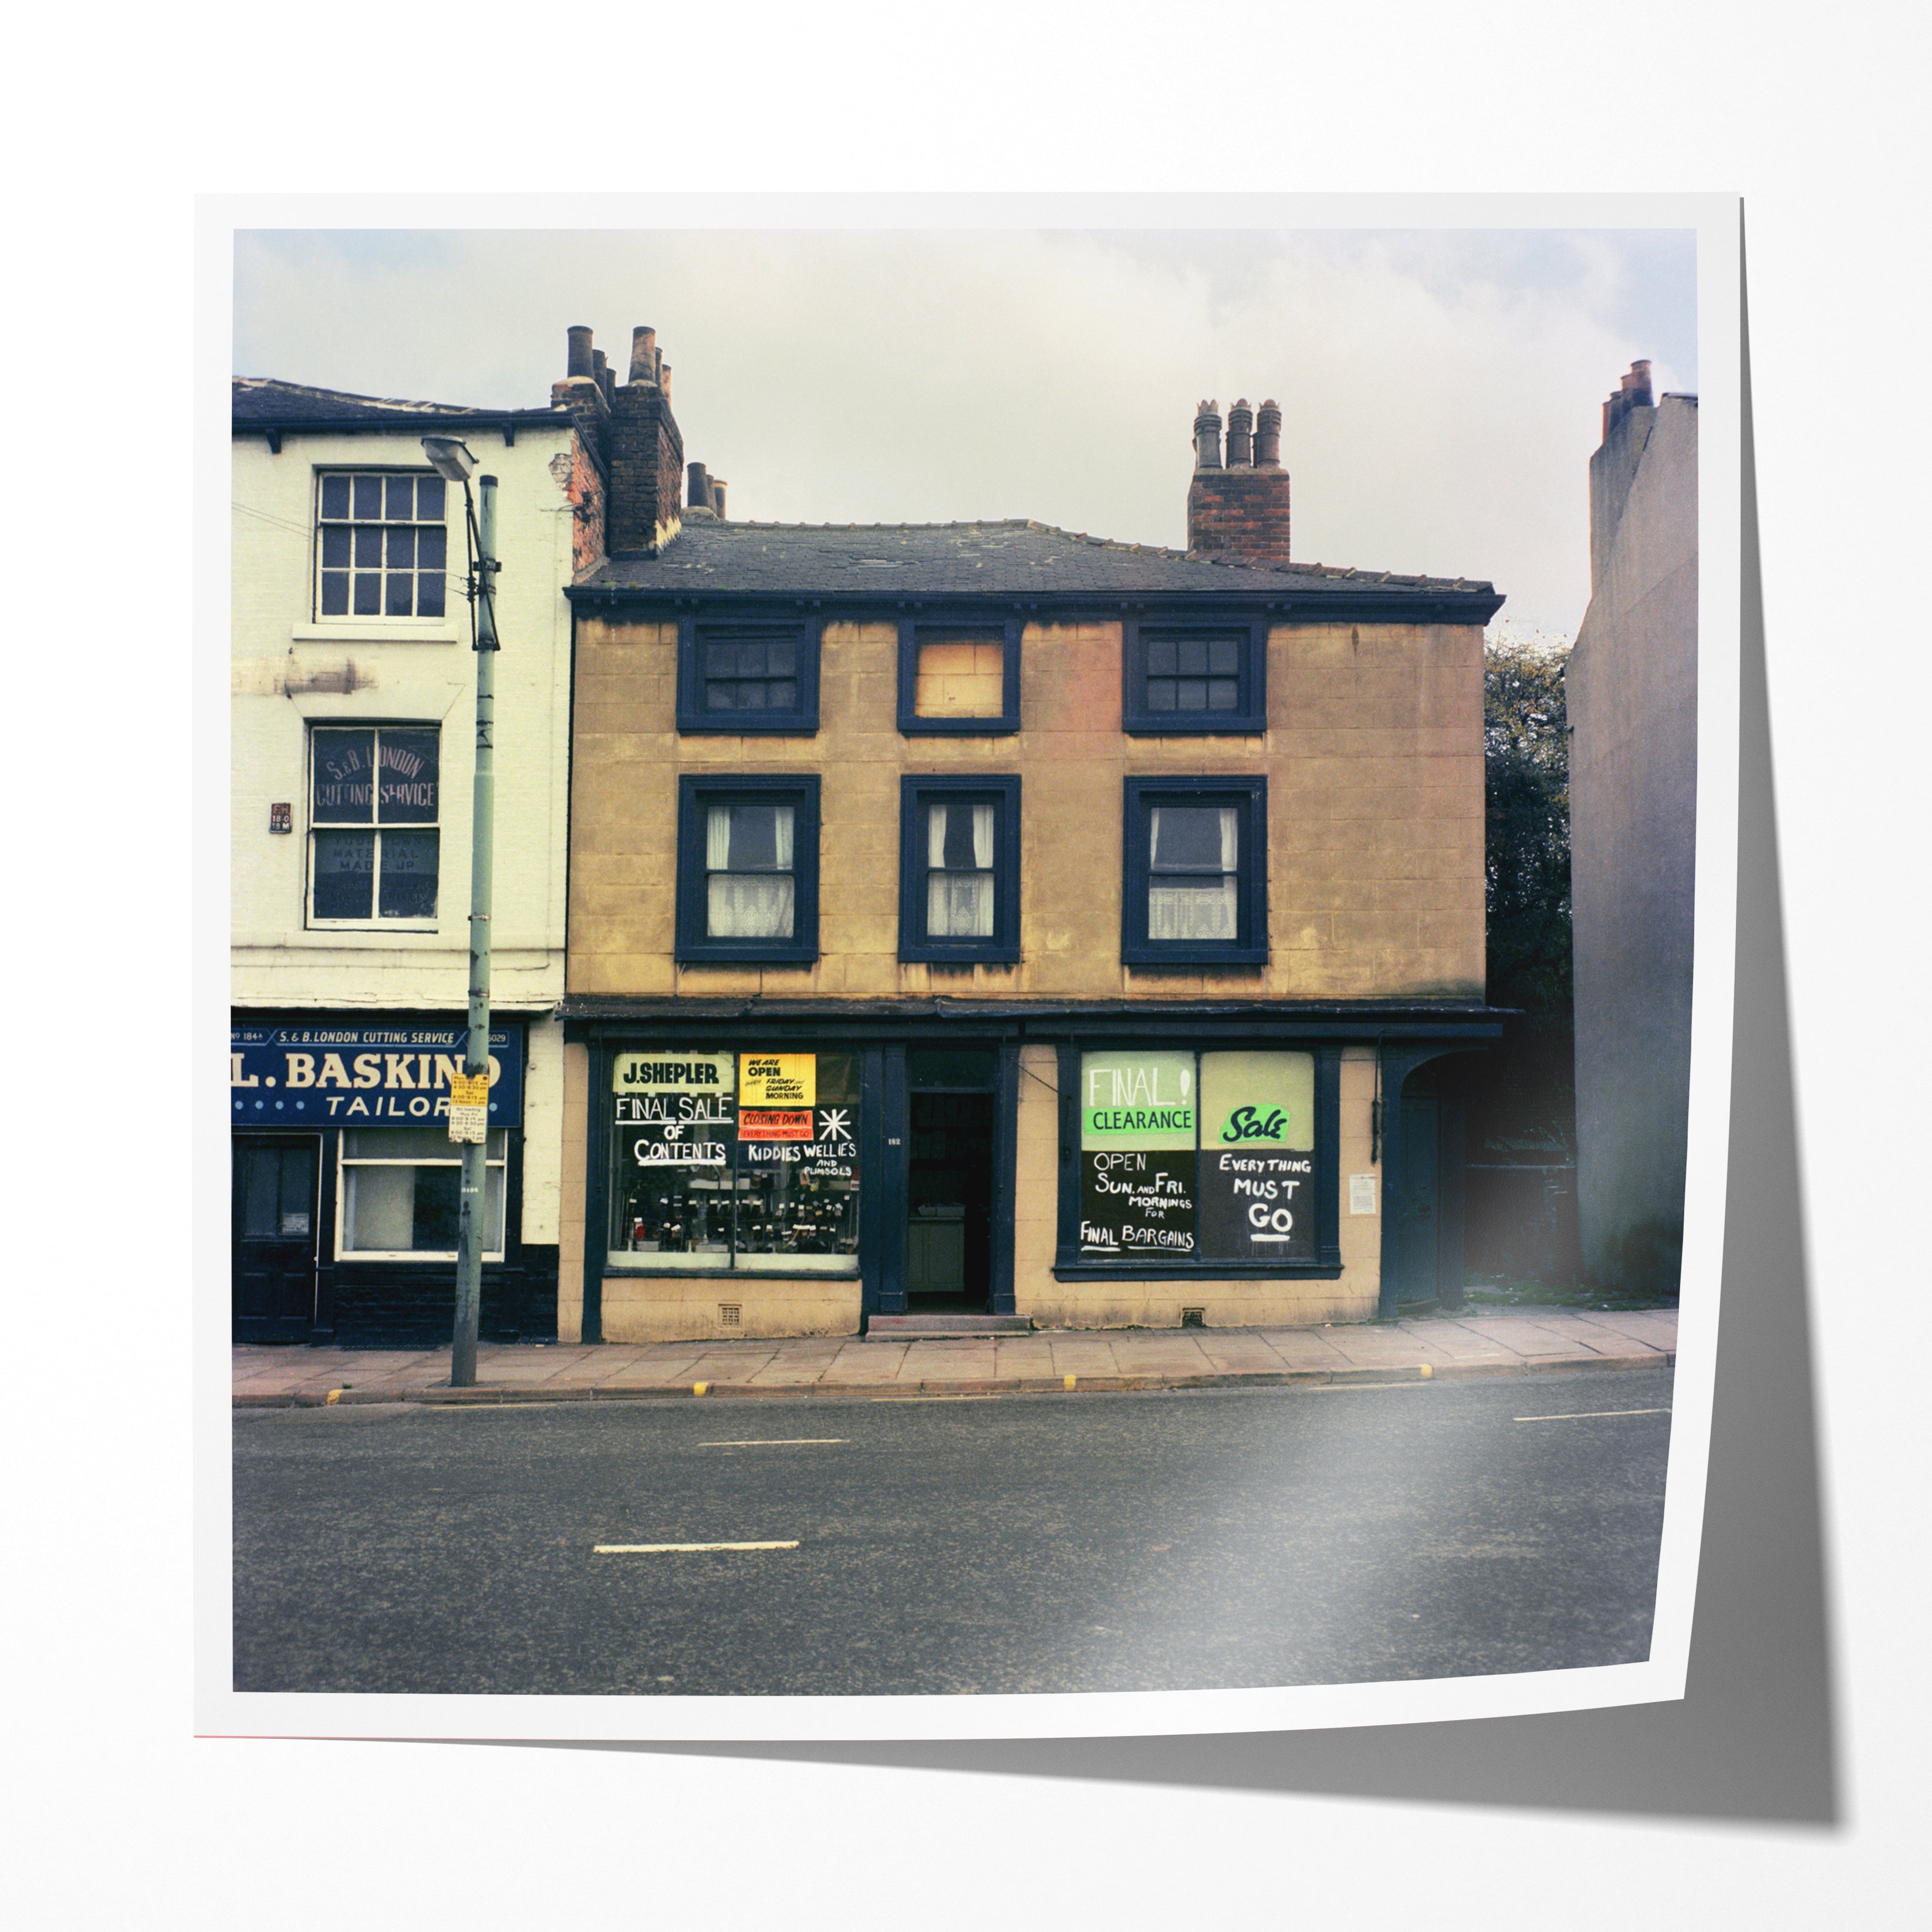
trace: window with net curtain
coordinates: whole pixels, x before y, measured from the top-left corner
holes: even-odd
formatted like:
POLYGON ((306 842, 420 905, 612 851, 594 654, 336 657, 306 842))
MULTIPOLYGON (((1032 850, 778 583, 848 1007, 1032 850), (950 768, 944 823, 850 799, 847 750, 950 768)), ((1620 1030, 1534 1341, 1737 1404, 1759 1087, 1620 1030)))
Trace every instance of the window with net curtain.
POLYGON ((1150 941, 1235 940, 1239 932, 1240 812, 1233 806, 1169 804, 1150 807, 1147 937, 1150 941))
POLYGON ((732 803, 709 805, 706 813, 706 934, 713 938, 790 938, 794 935, 794 808, 789 804, 732 803))
POLYGON ((995 805, 956 800, 931 804, 926 808, 927 850, 926 934, 929 939, 991 938, 995 932, 995 805))

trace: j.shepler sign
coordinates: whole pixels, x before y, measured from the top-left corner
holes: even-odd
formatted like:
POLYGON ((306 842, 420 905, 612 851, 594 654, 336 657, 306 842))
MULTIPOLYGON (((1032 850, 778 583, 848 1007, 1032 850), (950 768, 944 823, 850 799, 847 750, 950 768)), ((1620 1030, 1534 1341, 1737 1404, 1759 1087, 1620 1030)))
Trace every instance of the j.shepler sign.
POLYGON ((1089 1258, 1295 1262, 1314 1259, 1313 1056, 1292 1052, 1084 1054, 1081 1068, 1081 1254, 1089 1258))
MULTIPOLYGON (((324 1018, 310 1024, 233 1027, 230 1042, 231 1118, 236 1125, 282 1127, 327 1125, 428 1124, 447 1122, 451 1082, 463 1069, 467 1036, 464 1027, 424 1024, 333 1024, 324 1018)), ((490 1036, 488 1120, 491 1127, 519 1126, 522 1121, 523 1030, 493 1028, 490 1036)))
POLYGON ((614 1122, 628 1161, 644 1168, 723 1168, 736 1163, 742 1171, 785 1168, 801 1178, 852 1180, 856 1175, 856 1111, 851 1105, 816 1105, 815 1057, 811 1054, 741 1054, 665 1049, 619 1054, 613 1060, 614 1122))

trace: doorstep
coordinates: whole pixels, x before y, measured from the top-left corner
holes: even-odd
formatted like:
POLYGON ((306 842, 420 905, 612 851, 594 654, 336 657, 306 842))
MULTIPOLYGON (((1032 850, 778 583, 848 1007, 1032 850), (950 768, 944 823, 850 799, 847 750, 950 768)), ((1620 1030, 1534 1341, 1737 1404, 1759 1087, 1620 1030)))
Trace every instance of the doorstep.
POLYGON ((868 1341, 894 1341, 923 1338, 1024 1335, 1033 1332, 1033 1321, 1027 1316, 938 1312, 902 1315, 877 1315, 869 1317, 862 1340, 868 1341))

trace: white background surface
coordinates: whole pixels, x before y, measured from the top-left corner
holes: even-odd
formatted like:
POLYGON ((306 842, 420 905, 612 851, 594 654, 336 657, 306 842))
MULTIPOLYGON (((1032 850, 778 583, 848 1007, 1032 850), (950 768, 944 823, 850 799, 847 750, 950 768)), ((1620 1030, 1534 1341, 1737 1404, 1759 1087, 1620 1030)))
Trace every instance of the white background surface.
POLYGON ((1915 1241, 1921 925, 1924 385, 1912 361, 1926 314, 1919 19, 1904 7, 1857 5, 1747 44, 1730 8, 1196 8, 981 6, 915 33, 898 7, 488 19, 338 8, 326 22, 155 16, 75 38, 74 16, 40 17, 21 38, 26 113, 13 125, 20 278, 6 316, 14 394, 14 721, 15 992, 9 1357, 14 1891, 34 1924, 514 1923, 1295 1924, 1904 1926, 1922 1920, 1913 1864, 1926 1798, 1922 1244, 1915 1241), (1768 642, 1844 1768, 1845 1822, 1814 1829, 632 1753, 468 1746, 197 1742, 190 1737, 184 1093, 188 796, 218 826, 226 747, 207 738, 190 758, 185 463, 192 191, 296 187, 578 188, 687 188, 1737 189, 1744 194, 1768 642), (417 81, 467 139, 420 131, 409 109, 417 81))

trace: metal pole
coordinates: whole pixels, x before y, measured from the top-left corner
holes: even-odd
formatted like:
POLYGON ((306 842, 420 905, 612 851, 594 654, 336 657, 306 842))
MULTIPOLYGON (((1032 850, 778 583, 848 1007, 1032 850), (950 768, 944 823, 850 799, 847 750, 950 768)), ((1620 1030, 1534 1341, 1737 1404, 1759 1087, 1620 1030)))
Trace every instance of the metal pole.
MULTIPOLYGON (((478 479, 481 506, 478 563, 475 760, 472 796, 471 903, 466 1075, 487 1075, 489 1063, 490 943, 494 852, 494 662, 498 645, 494 610, 497 478, 485 475, 478 479)), ((452 1388, 474 1386, 479 1319, 482 1260, 486 1232, 488 1126, 483 1142, 464 1144, 461 1166, 458 1276, 450 1380, 452 1388)))

